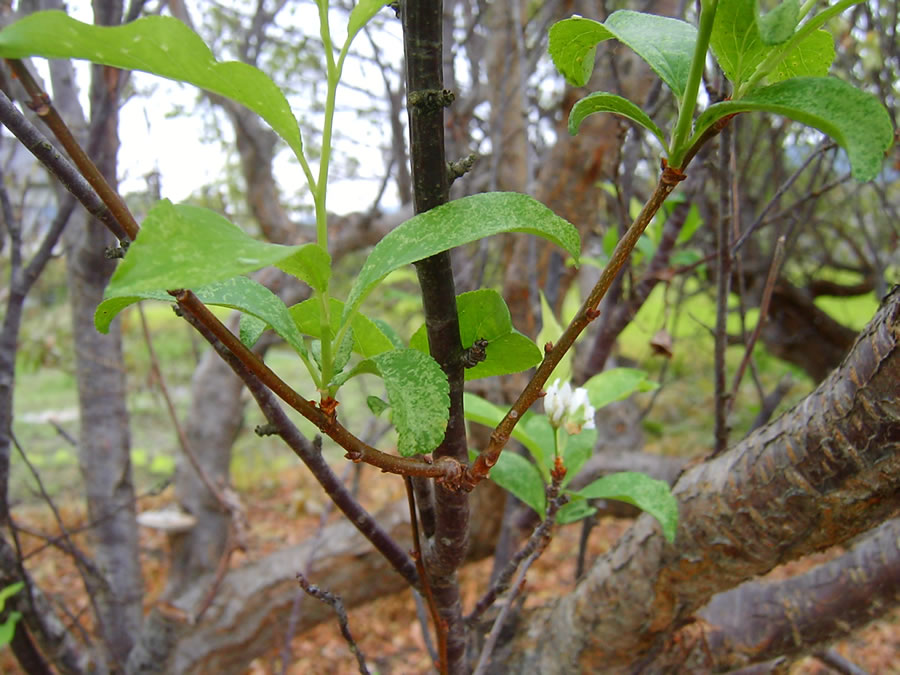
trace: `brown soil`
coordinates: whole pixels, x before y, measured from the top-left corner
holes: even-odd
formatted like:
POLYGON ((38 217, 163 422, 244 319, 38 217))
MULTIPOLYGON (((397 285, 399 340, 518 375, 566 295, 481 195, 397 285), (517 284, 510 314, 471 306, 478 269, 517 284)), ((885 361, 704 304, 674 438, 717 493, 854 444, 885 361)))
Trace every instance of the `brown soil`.
MULTIPOLYGON (((349 611, 351 630, 373 673, 403 675, 433 672, 410 593, 401 593, 349 611)), ((242 494, 251 525, 249 557, 256 558, 284 543, 293 543, 313 534, 318 526, 321 500, 309 487, 308 480, 299 470, 282 472, 279 478, 242 494)), ((27 565, 38 582, 70 615, 67 622, 77 621, 84 630, 91 631, 90 607, 73 560, 51 549, 40 550, 43 545, 38 537, 22 535, 23 548, 32 554, 27 565)), ((291 641, 292 664, 285 671, 291 675, 348 675, 359 672, 355 661, 335 622, 324 623, 291 641)), ((900 674, 900 610, 833 646, 838 653, 873 675, 900 674)), ((527 606, 537 605, 572 588, 580 527, 571 526, 558 530, 548 549, 529 571, 526 582, 527 606)), ((160 535, 144 532, 142 539, 142 554, 148 605, 161 592, 165 576, 165 542, 160 535)), ((470 609, 483 591, 492 565, 488 559, 467 566, 460 574, 465 606, 470 609)), ((591 535, 589 554, 593 558, 607 550, 629 525, 629 521, 609 518, 602 521, 591 535)), ((32 506, 15 510, 16 521, 34 531, 59 532, 46 507, 32 506)), ((247 672, 256 675, 280 673, 280 648, 250 664, 247 672)), ((834 672, 812 657, 796 663, 790 672, 796 675, 821 675, 834 672)), ((60 509, 67 529, 74 531, 85 521, 81 506, 61 504, 60 509)), ((829 553, 794 563, 773 573, 779 576, 797 574, 837 553, 829 553)), ((364 496, 371 507, 400 496, 397 480, 390 486, 364 496)), ((0 650, 0 674, 21 672, 7 647, 0 650)), ((141 501, 141 509, 151 508, 165 501, 165 495, 141 501)), ((363 481, 363 486, 386 485, 377 481, 363 481)), ((83 535, 75 536, 78 545, 85 546, 83 535)), ((239 555, 231 563, 238 564, 247 558, 239 555)))

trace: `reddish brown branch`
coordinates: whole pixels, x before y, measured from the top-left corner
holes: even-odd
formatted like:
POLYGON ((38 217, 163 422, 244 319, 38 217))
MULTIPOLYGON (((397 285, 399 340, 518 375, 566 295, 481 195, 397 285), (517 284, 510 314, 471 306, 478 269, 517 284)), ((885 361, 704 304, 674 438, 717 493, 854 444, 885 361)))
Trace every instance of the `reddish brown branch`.
POLYGON ((471 489, 487 476, 509 439, 513 429, 523 414, 539 397, 550 374, 581 333, 597 315, 597 307, 626 261, 641 235, 665 200, 686 175, 675 169, 665 166, 654 191, 635 220, 618 243, 606 267, 577 314, 551 349, 545 351, 545 357, 535 373, 507 414, 492 433, 488 447, 482 451, 467 471, 463 481, 466 488, 471 489))
POLYGON ((31 75, 22 61, 15 59, 6 59, 9 65, 22 84, 26 91, 32 98, 29 105, 45 123, 64 148, 80 171, 82 175, 94 189, 131 240, 135 239, 139 230, 139 226, 118 193, 110 186, 94 163, 76 140, 52 104, 50 98, 31 75))
POLYGON ((424 476, 446 479, 460 473, 454 460, 447 458, 431 464, 422 459, 399 457, 384 453, 368 445, 351 433, 332 416, 301 396, 268 367, 261 359, 243 345, 237 337, 189 290, 178 290, 169 292, 176 300, 180 308, 204 326, 268 388, 286 403, 300 413, 347 451, 347 458, 353 461, 363 461, 389 473, 414 476, 424 476))

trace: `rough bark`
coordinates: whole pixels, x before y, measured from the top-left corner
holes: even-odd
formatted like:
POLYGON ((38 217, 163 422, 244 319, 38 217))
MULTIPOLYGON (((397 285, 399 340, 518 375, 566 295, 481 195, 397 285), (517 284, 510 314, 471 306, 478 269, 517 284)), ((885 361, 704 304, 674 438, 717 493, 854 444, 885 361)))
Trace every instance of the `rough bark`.
POLYGON ((839 323, 815 305, 811 296, 785 280, 780 280, 774 289, 767 321, 761 335, 763 342, 771 353, 802 368, 814 381, 821 382, 841 360, 852 344, 856 336, 855 332, 839 323), (810 344, 815 344, 815 349, 810 349, 810 344))
POLYGON ((680 517, 675 545, 666 543, 653 519, 644 515, 610 553, 598 560, 573 593, 528 615, 515 638, 495 661, 495 672, 571 673, 603 662, 605 672, 622 672, 640 662, 641 657, 664 647, 667 638, 715 595, 789 560, 836 545, 882 522, 900 506, 900 413, 896 394, 900 368, 900 288, 894 288, 839 368, 800 404, 774 422, 753 433, 727 453, 686 471, 673 490, 679 501, 680 517))
POLYGON ((769 661, 777 657, 787 657, 791 660, 814 653, 839 638, 882 616, 900 603, 900 521, 894 519, 882 524, 846 553, 803 574, 778 582, 747 582, 728 592, 717 595, 698 615, 698 619, 681 630, 674 642, 682 647, 667 650, 650 667, 655 672, 723 672, 769 661))

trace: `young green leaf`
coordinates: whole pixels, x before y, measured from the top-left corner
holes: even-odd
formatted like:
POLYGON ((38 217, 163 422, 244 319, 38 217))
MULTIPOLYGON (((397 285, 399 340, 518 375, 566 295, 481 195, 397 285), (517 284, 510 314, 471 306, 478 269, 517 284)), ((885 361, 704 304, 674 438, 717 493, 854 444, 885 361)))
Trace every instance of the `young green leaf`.
MULTIPOLYGON (((352 347, 353 351, 367 358, 383 352, 397 348, 374 321, 364 315, 357 313, 352 320, 351 327, 353 335, 352 347)), ((317 298, 311 298, 291 307, 289 311, 300 332, 314 337, 321 338, 321 304, 317 298)), ((330 310, 329 315, 332 335, 336 336, 340 326, 340 320, 345 304, 334 298, 330 298, 330 310)), ((401 343, 400 348, 405 347, 401 343)))
POLYGON ((0 612, 2 612, 5 607, 5 603, 8 598, 14 595, 24 588, 24 583, 20 581, 21 582, 15 582, 0 589, 0 612))
POLYGON ((490 471, 489 478, 501 487, 511 493, 530 507, 543 519, 546 508, 545 485, 537 468, 531 461, 511 451, 504 451, 490 471))
POLYGON ((252 315, 245 313, 241 315, 239 325, 239 339, 248 349, 253 347, 268 326, 265 322, 252 315))
POLYGON ((801 17, 799 15, 799 0, 783 0, 772 10, 763 14, 759 11, 758 2, 755 13, 756 25, 763 43, 767 45, 778 45, 787 41, 792 37, 801 17))
POLYGON ((835 58, 834 37, 826 30, 816 30, 791 49, 768 76, 768 81, 772 83, 794 77, 824 77, 828 72, 835 58))
POLYGON ((369 395, 366 400, 367 406, 374 416, 378 417, 386 410, 390 408, 390 405, 377 396, 369 395))
POLYGON ((239 62, 217 62, 200 37, 180 20, 164 16, 149 16, 115 27, 90 25, 72 19, 63 12, 54 10, 34 13, 0 30, 0 56, 7 58, 24 58, 30 56, 64 59, 82 59, 127 70, 139 70, 177 81, 189 83, 242 104, 260 115, 288 144, 299 158, 303 149, 298 123, 283 93, 270 78, 253 66, 239 62))
POLYGON ((636 472, 622 472, 605 476, 591 483, 576 493, 588 499, 612 499, 632 504, 653 516, 660 523, 665 537, 670 543, 674 541, 677 527, 678 513, 678 502, 672 494, 667 483, 636 472))
POLYGON ((374 16, 386 4, 385 0, 359 0, 351 12, 348 22, 348 33, 344 48, 347 49, 352 42, 356 35, 374 16))
POLYGON ((583 466, 592 455, 597 441, 598 433, 596 429, 583 429, 580 433, 572 435, 567 434, 564 430, 560 430, 566 437, 563 453, 563 461, 567 471, 566 475, 562 483, 564 487, 576 476, 583 466))
POLYGON ((322 247, 314 243, 309 243, 299 247, 296 253, 276 263, 275 266, 285 272, 294 276, 304 282, 317 291, 323 292, 327 290, 331 272, 331 257, 322 247))
POLYGON ((569 114, 568 127, 570 135, 576 135, 581 124, 586 117, 592 114, 603 112, 607 112, 620 115, 633 121, 647 129, 659 139, 664 149, 668 150, 667 142, 662 131, 643 110, 629 100, 617 95, 604 92, 595 92, 577 101, 569 114))
POLYGON ((569 493, 571 498, 570 502, 562 506, 557 513, 556 522, 560 525, 564 525, 579 521, 596 513, 597 509, 590 504, 587 500, 574 493, 569 493))
POLYGON ((266 266, 275 264, 297 253, 301 247, 276 245, 255 240, 220 215, 208 209, 187 205, 173 205, 168 199, 162 199, 150 210, 143 223, 141 231, 113 275, 105 297, 120 297, 167 289, 191 289, 254 271, 266 266))
MULTIPOLYGON (((547 464, 545 459, 544 446, 552 454, 552 435, 548 446, 545 438, 532 435, 526 428, 529 422, 542 419, 546 421, 545 416, 526 413, 522 421, 513 429, 512 437, 522 443, 529 451, 536 460, 538 467, 542 468, 542 473, 549 480, 549 473, 546 468, 547 464)), ((464 413, 467 420, 481 424, 488 427, 495 427, 505 417, 506 411, 473 393, 464 392, 464 413)), ((548 422, 545 427, 550 428, 548 422)), ((540 435, 541 429, 537 429, 540 435)))
MULTIPOLYGON (((537 364, 542 358, 541 351, 530 339, 513 329, 508 307, 500 294, 491 289, 480 289, 457 296, 457 309, 459 318, 461 342, 464 348, 470 348, 478 338, 488 341, 486 360, 465 370, 465 381, 487 377, 520 372, 537 364)), ((423 324, 410 338, 410 347, 428 353, 430 344, 423 324)))
POLYGON ((755 0, 729 0, 725 2, 720 2, 717 8, 710 38, 710 44, 717 61, 728 79, 736 89, 753 74, 756 68, 774 48, 764 43, 759 33, 756 22, 755 0))
MULTIPOLYGON (((197 288, 194 292, 201 301, 207 304, 232 308, 253 316, 269 325, 299 353, 306 357, 306 347, 302 337, 282 300, 264 286, 246 277, 234 277, 234 278, 197 288)), ((165 292, 153 291, 123 294, 114 291, 109 287, 106 293, 106 298, 98 307, 95 314, 95 326, 100 333, 107 333, 112 320, 122 309, 142 299, 150 299, 172 301, 172 297, 165 292)))
POLYGON ((647 379, 648 374, 644 371, 637 369, 623 367, 606 370, 593 376, 583 385, 588 391, 588 395, 591 405, 598 409, 617 401, 627 398, 636 391, 646 391, 658 388, 658 384, 647 379))
POLYGON ((697 32, 695 27, 683 21, 660 16, 625 10, 619 10, 610 15, 604 23, 576 16, 556 23, 549 30, 549 51, 558 70, 573 86, 585 86, 593 70, 596 44, 614 37, 630 47, 651 67, 679 98, 683 95, 686 87, 697 32))
POLYGON ((719 119, 731 114, 748 111, 761 111, 779 114, 816 128, 833 138, 848 153, 854 178, 860 182, 874 179, 880 171, 885 153, 893 141, 893 128, 887 111, 876 97, 838 79, 828 78, 793 78, 753 91, 742 99, 714 104, 704 111, 696 121, 695 136, 701 134, 719 119))
POLYGON ((374 356, 370 359, 377 367, 385 384, 388 400, 392 410, 392 421, 398 432, 398 450, 404 457, 428 453, 435 449, 443 439, 449 417, 449 385, 446 377, 437 362, 428 355, 413 349, 404 349, 385 352, 374 356))
POLYGON ((505 192, 477 194, 447 203, 415 216, 394 229, 377 244, 365 262, 351 290, 345 307, 342 323, 346 322, 368 293, 391 271, 443 251, 495 234, 510 232, 525 232, 541 236, 562 247, 577 259, 580 252, 580 240, 576 228, 539 202, 524 194, 505 192))

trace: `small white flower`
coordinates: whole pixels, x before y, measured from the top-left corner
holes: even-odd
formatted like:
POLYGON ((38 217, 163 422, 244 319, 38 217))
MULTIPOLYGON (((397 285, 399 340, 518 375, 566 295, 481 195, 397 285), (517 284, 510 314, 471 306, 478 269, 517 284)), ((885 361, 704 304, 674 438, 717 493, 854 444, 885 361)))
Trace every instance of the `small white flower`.
POLYGON ((590 405, 587 390, 583 388, 572 388, 568 382, 561 384, 557 378, 548 388, 544 400, 544 408, 551 424, 554 428, 558 428, 564 424, 569 434, 577 434, 584 428, 591 429, 595 427, 594 422, 595 409, 590 405))

